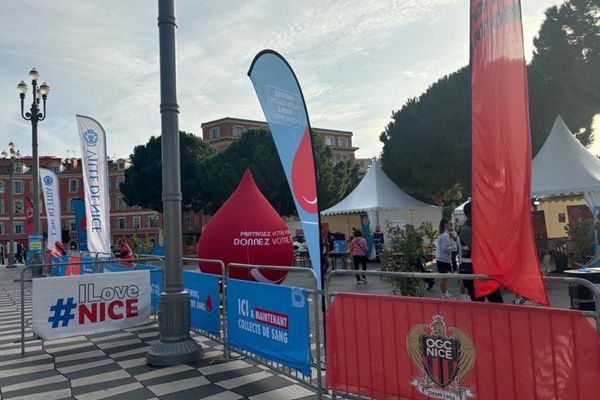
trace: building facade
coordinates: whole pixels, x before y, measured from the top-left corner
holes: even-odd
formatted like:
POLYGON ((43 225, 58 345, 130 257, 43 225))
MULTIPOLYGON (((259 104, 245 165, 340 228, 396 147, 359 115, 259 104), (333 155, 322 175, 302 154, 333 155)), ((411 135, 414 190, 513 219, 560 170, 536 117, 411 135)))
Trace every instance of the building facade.
MULTIPOLYGON (((268 129, 268 124, 263 121, 259 121, 228 117, 206 122, 201 125, 203 140, 211 144, 217 152, 221 152, 242 135, 246 131, 250 129, 268 129)), ((330 129, 316 128, 311 128, 323 137, 325 144, 330 147, 335 161, 350 161, 353 165, 356 159, 354 154, 358 148, 352 146, 352 139, 353 133, 350 131, 343 131, 330 129)))
MULTIPOLYGON (((126 204, 119 188, 125 177, 125 171, 130 165, 126 159, 109 160, 108 168, 110 204, 111 243, 115 244, 123 237, 130 238, 134 235, 153 238, 156 243, 162 243, 162 214, 156 211, 126 204)), ((30 166, 32 158, 24 157, 18 161, 14 179, 12 200, 8 197, 10 177, 11 160, 7 159, 0 159, 0 242, 6 244, 10 237, 9 206, 14 208, 15 243, 27 243, 27 237, 25 230, 25 197, 33 199, 33 190, 30 166)), ((59 190, 60 194, 62 239, 65 244, 76 242, 76 232, 75 219, 71 205, 72 199, 84 199, 83 177, 80 159, 63 159, 56 157, 40 157, 40 167, 53 170, 59 178, 59 190)), ((184 212, 182 219, 182 234, 185 254, 195 254, 196 244, 207 218, 200 213, 184 212)), ((47 230, 46 213, 42 196, 40 193, 41 223, 45 237, 47 230)))

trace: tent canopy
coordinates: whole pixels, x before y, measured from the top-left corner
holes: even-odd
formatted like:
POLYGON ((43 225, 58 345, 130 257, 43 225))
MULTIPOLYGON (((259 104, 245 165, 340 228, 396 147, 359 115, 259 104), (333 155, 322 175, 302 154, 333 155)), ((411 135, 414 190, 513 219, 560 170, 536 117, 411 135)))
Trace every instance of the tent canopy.
POLYGON ((410 196, 395 185, 392 181, 383 171, 375 159, 371 165, 367 173, 356 187, 349 195, 336 205, 326 210, 322 211, 322 215, 331 215, 353 213, 368 211, 390 210, 403 209, 439 209, 436 207, 422 202, 410 196))
POLYGON ((532 196, 547 197, 566 195, 579 195, 600 190, 600 160, 592 154, 581 144, 567 127, 562 118, 558 116, 546 141, 532 162, 532 196))

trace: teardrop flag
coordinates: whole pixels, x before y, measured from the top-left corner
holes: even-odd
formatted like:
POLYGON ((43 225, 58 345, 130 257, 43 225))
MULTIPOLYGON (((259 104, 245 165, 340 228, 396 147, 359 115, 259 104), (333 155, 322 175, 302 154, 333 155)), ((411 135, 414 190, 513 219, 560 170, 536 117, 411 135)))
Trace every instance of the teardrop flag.
POLYGON ((320 288, 321 285, 320 222, 316 171, 309 119, 303 95, 296 76, 287 61, 279 54, 272 50, 262 50, 254 59, 248 73, 256 92, 268 124, 286 176, 303 230, 312 264, 320 288))

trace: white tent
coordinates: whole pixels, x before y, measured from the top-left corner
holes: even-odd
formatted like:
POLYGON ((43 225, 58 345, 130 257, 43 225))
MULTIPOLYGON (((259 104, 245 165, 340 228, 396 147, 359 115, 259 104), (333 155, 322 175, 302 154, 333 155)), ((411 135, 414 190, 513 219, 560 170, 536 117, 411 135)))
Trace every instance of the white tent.
POLYGON ((565 124, 562 118, 558 116, 546 141, 532 162, 532 196, 539 197, 551 197, 567 195, 585 195, 589 203, 598 203, 590 200, 600 192, 600 160, 588 151, 575 137, 565 124))
POLYGON ((464 207, 467 203, 471 201, 470 197, 469 199, 455 208, 452 212, 452 220, 454 224, 456 227, 460 226, 464 224, 466 220, 466 217, 464 213, 464 207))
POLYGON ((367 173, 358 185, 349 195, 336 205, 322 212, 323 216, 367 212, 371 225, 384 227, 387 222, 394 224, 410 224, 418 227, 422 222, 429 221, 435 228, 441 219, 442 209, 422 202, 408 195, 393 183, 383 171, 376 160, 374 159, 367 173))

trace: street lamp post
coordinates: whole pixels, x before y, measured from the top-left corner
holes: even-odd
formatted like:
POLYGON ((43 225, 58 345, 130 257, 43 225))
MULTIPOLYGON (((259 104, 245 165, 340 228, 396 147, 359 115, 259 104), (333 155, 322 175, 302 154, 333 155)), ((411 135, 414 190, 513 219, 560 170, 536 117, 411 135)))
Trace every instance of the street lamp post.
POLYGON ((9 152, 3 151, 1 154, 2 158, 10 158, 11 163, 10 166, 10 177, 8 193, 9 205, 9 213, 10 235, 9 242, 10 240, 9 248, 8 263, 6 268, 15 268, 14 245, 15 230, 14 223, 13 194, 14 180, 14 176, 20 155, 20 151, 15 149, 15 144, 11 141, 9 144, 9 152))
POLYGON ((180 161, 177 92, 176 71, 176 24, 174 0, 158 0, 159 12, 158 21, 159 33, 161 100, 160 108, 161 116, 162 178, 162 193, 165 233, 165 286, 159 302, 159 322, 160 342, 154 345, 147 354, 147 363, 156 366, 164 366, 194 362, 202 358, 202 348, 190 335, 190 296, 183 286, 182 270, 181 203, 180 161))
MULTIPOLYGON (((32 130, 32 171, 33 193, 33 200, 34 234, 41 234, 42 232, 40 221, 39 192, 39 167, 38 144, 38 134, 37 130, 38 122, 43 121, 46 117, 46 101, 50 89, 49 85, 45 82, 38 86, 39 74, 34 67, 29 74, 32 86, 32 103, 29 112, 24 112, 24 102, 28 87, 23 80, 16 86, 20 93, 21 115, 24 119, 31 122, 32 130), (43 114, 39 106, 42 100, 43 114)), ((32 269, 32 275, 37 277, 42 275, 42 269, 39 267, 32 269)), ((33 264, 38 264, 42 262, 39 258, 39 254, 35 252, 32 260, 33 264)))

